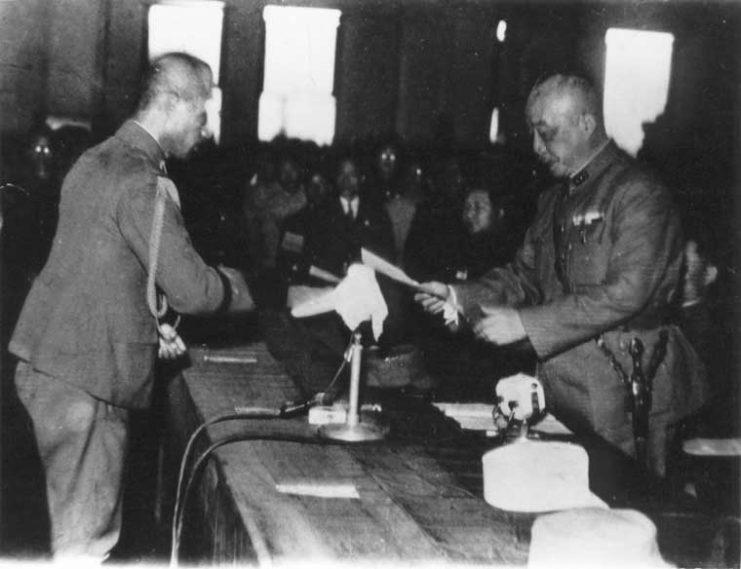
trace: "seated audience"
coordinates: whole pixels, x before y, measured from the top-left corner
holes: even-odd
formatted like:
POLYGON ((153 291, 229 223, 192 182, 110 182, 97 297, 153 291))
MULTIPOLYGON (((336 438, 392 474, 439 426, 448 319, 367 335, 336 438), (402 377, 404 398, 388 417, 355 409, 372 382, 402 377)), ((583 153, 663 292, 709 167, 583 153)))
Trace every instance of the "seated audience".
MULTIPOLYGON (((420 344, 427 369, 437 380, 438 396, 447 398, 492 400, 496 379, 535 367, 532 353, 518 347, 500 348, 486 345, 476 339, 469 333, 453 334, 443 325, 442 321, 427 314, 417 314, 417 321, 420 344)), ((518 203, 508 197, 486 190, 480 185, 474 185, 466 192, 462 208, 459 213, 462 222, 460 234, 448 234, 448 239, 457 246, 452 262, 440 274, 449 282, 460 282, 478 278, 492 267, 513 261, 522 233, 518 203)))
POLYGON ((315 164, 309 173, 306 189, 307 204, 305 208, 286 218, 282 229, 277 262, 283 284, 311 284, 317 286, 325 286, 327 281, 313 279, 310 274, 310 268, 318 263, 317 241, 322 231, 326 230, 322 225, 322 213, 326 207, 325 202, 334 191, 330 177, 325 171, 324 164, 315 164))
POLYGON ((465 231, 459 251, 459 260, 455 267, 456 273, 450 277, 459 280, 476 279, 493 266, 498 266, 508 263, 513 259, 521 238, 521 219, 516 202, 510 197, 496 194, 477 185, 468 191, 463 205, 462 218, 465 231))
POLYGON ((324 228, 317 242, 317 261, 320 267, 340 277, 344 275, 349 264, 359 259, 360 248, 364 247, 385 258, 393 261, 395 257, 395 249, 389 217, 383 206, 371 198, 365 188, 361 185, 363 177, 357 159, 348 153, 338 158, 335 176, 335 195, 324 203, 320 211, 321 221, 324 228))
MULTIPOLYGON (((338 156, 335 169, 333 190, 326 200, 319 200, 307 210, 304 220, 308 226, 304 235, 300 262, 305 266, 309 263, 340 278, 344 277, 350 264, 360 260, 360 250, 362 246, 388 259, 393 259, 394 245, 390 222, 382 204, 370 199, 362 186, 362 175, 357 158, 351 153, 344 152, 338 156)), ((304 388, 310 392, 323 389, 340 363, 351 334, 337 313, 326 313, 315 317, 279 322, 280 334, 274 332, 271 344, 279 343, 278 336, 289 339, 304 353, 283 355, 299 360, 304 369, 299 370, 299 380, 305 382, 304 388)), ((394 320, 400 318, 399 311, 390 306, 382 342, 394 335, 394 320)), ((379 279, 379 283, 388 303, 393 304, 393 289, 379 279)), ((284 245, 295 248, 302 240, 292 236, 286 243, 284 235, 284 245)), ((308 279, 305 275, 307 284, 329 286, 333 285, 308 279)), ((294 218, 290 222, 297 228, 300 220, 294 218)))
POLYGON ((303 177, 304 172, 297 155, 285 148, 278 160, 277 178, 272 180, 257 178, 245 200, 245 212, 248 224, 252 227, 250 234, 255 243, 253 253, 257 255, 254 266, 263 270, 271 270, 275 268, 282 223, 289 216, 301 210, 306 204, 306 196, 303 177))

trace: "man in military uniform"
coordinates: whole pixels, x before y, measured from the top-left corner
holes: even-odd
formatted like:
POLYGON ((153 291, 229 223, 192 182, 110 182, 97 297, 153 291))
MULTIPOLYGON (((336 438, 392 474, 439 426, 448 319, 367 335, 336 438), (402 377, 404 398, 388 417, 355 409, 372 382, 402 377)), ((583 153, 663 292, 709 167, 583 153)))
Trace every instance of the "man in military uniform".
POLYGON ((207 64, 186 54, 168 54, 153 62, 137 113, 112 137, 83 154, 67 176, 62 189, 58 227, 49 259, 30 290, 8 349, 19 358, 15 379, 19 397, 31 418, 45 474, 51 527, 51 548, 55 559, 74 557, 95 562, 104 560, 118 540, 121 526, 122 483, 131 409, 145 408, 150 403, 157 349, 162 357, 175 357, 185 348, 170 325, 157 322, 158 309, 147 304, 148 272, 173 310, 190 315, 251 309, 252 300, 243 277, 236 270, 208 267, 194 249, 185 229, 176 189, 166 176, 164 159, 168 156, 185 158, 206 132, 205 103, 211 92, 211 71, 207 64))
POLYGON ((678 282, 683 248, 679 216, 665 187, 617 147, 606 135, 598 95, 586 80, 574 76, 554 75, 536 85, 529 95, 525 114, 532 133, 534 152, 560 182, 540 195, 537 214, 512 264, 493 269, 475 282, 451 286, 436 282, 426 283, 429 294, 417 294, 417 299, 430 313, 442 312, 447 304, 455 307, 471 324, 477 336, 498 346, 529 340, 539 360, 537 374, 546 391, 546 402, 553 413, 575 432, 592 431, 630 455, 636 455, 636 440, 632 419, 635 412, 650 411, 645 439, 648 465, 663 476, 671 432, 678 421, 701 406, 707 394, 699 359, 677 327, 668 324, 667 315, 678 282), (635 378, 652 383, 652 392, 636 410, 626 390, 635 378))

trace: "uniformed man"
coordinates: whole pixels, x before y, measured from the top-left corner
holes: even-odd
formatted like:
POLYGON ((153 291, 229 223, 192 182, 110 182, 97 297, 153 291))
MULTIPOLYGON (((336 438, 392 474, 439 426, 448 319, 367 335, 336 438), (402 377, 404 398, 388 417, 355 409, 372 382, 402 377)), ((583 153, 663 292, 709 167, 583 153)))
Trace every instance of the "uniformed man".
POLYGON ((547 405, 572 431, 592 431, 630 455, 636 455, 636 445, 645 442, 646 460, 655 473, 664 475, 667 449, 673 426, 684 416, 696 410, 705 400, 705 384, 698 358, 677 327, 668 324, 668 310, 678 284, 683 248, 678 214, 665 187, 615 146, 606 134, 598 94, 584 78, 555 74, 534 86, 526 104, 526 119, 532 132, 534 152, 560 182, 540 195, 536 216, 513 263, 493 269, 475 282, 451 286, 438 282, 425 283, 431 294, 418 294, 416 298, 429 312, 442 312, 447 302, 469 321, 479 338, 500 346, 528 340, 539 358, 537 374, 545 389, 547 405), (637 439, 633 419, 646 412, 649 430, 637 439), (644 386, 641 398, 631 398, 627 392, 636 381, 644 386), (652 384, 652 393, 644 391, 652 384))
POLYGON ((175 357, 185 348, 171 326, 156 319, 162 306, 148 303, 148 275, 178 313, 200 314, 250 309, 253 302, 243 277, 235 270, 209 268, 193 248, 180 213, 177 191, 164 170, 165 157, 185 158, 206 132, 205 104, 211 93, 211 70, 205 62, 184 54, 168 54, 153 62, 137 113, 114 136, 83 154, 68 175, 62 187, 58 227, 49 259, 30 290, 8 349, 19 358, 15 379, 19 397, 31 418, 44 470, 51 525, 51 548, 55 559, 72 557, 95 562, 104 560, 118 540, 121 526, 122 483, 131 409, 148 407, 151 398, 155 356, 175 357))

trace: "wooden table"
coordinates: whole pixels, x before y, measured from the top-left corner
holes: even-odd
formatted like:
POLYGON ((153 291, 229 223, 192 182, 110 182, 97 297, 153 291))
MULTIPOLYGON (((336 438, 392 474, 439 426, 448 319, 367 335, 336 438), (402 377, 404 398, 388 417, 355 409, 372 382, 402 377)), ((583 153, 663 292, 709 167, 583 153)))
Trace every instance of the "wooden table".
MULTIPOLYGON (((419 562, 424 561, 508 565, 526 565, 533 515, 512 513, 493 508, 483 500, 480 456, 492 443, 481 437, 463 434, 431 406, 420 400, 396 405, 393 398, 382 405, 393 423, 390 437, 380 443, 323 444, 305 418, 228 422, 210 426, 200 447, 233 435, 301 437, 306 442, 254 441, 233 442, 218 449, 205 472, 187 515, 185 550, 189 557, 220 563, 238 561, 266 562, 349 561, 419 562), (278 487, 304 488, 307 484, 337 492, 355 490, 357 497, 323 497, 280 492, 278 487)), ((202 422, 241 406, 277 407, 302 395, 262 342, 246 346, 219 349, 191 348, 192 365, 169 385, 169 465, 176 465, 186 437, 202 422), (213 357, 250 363, 208 362, 213 357)), ((587 443, 594 478, 601 472, 609 472, 592 489, 612 506, 639 506, 658 523, 663 556, 681 564, 702 565, 729 553, 726 542, 718 554, 718 533, 737 529, 710 525, 701 515, 668 508, 656 501, 655 481, 645 480, 621 457, 587 443), (662 526, 679 535, 700 527, 712 534, 689 550, 662 533, 662 526)))

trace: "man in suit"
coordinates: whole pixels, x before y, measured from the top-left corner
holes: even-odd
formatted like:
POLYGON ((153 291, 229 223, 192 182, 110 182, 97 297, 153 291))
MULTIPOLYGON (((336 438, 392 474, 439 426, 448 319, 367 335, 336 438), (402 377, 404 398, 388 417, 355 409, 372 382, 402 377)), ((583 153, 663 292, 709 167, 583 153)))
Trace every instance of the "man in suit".
POLYGON ((323 229, 317 240, 315 251, 316 264, 322 268, 343 277, 348 265, 359 260, 360 247, 364 247, 393 262, 395 254, 394 238, 390 220, 381 202, 373 199, 366 194, 362 185, 363 177, 355 158, 349 154, 343 154, 338 159, 335 176, 336 195, 326 202, 319 213, 318 218, 323 229))
POLYGON ((150 405, 155 358, 159 342, 161 355, 175 357, 182 347, 177 337, 150 312, 146 296, 148 269, 156 264, 155 283, 174 311, 191 314, 223 312, 251 308, 252 301, 243 277, 235 270, 209 268, 193 248, 185 228, 175 187, 165 176, 165 157, 185 158, 206 133, 205 104, 211 93, 211 70, 205 62, 184 54, 168 54, 153 62, 137 112, 114 136, 83 154, 67 176, 62 188, 58 227, 49 259, 30 290, 8 349, 19 358, 15 379, 19 397, 31 417, 44 469, 51 526, 51 548, 55 559, 74 557, 99 562, 106 558, 118 539, 121 522, 122 479, 127 443, 129 411, 150 405), (158 258, 149 258, 154 224, 161 226, 158 258), (154 222, 156 200, 160 199, 161 222, 154 222))
POLYGON ((605 132, 599 98, 587 80, 573 76, 555 75, 534 86, 526 104, 526 117, 532 133, 534 151, 559 182, 540 196, 537 214, 513 263, 493 269, 475 282, 451 286, 436 282, 426 284, 431 293, 416 297, 429 312, 442 312, 447 301, 472 323, 475 334, 496 346, 528 341, 539 359, 537 375, 545 388, 547 405, 571 430, 593 432, 630 455, 636 454, 631 405, 626 405, 626 386, 622 376, 630 376, 635 368, 630 346, 640 342, 644 348, 642 366, 653 386, 646 448, 650 467, 661 476, 665 473, 667 451, 676 422, 701 406, 706 397, 705 381, 696 355, 678 328, 667 323, 667 313, 678 283, 683 249, 678 213, 666 188, 616 147, 605 132))

